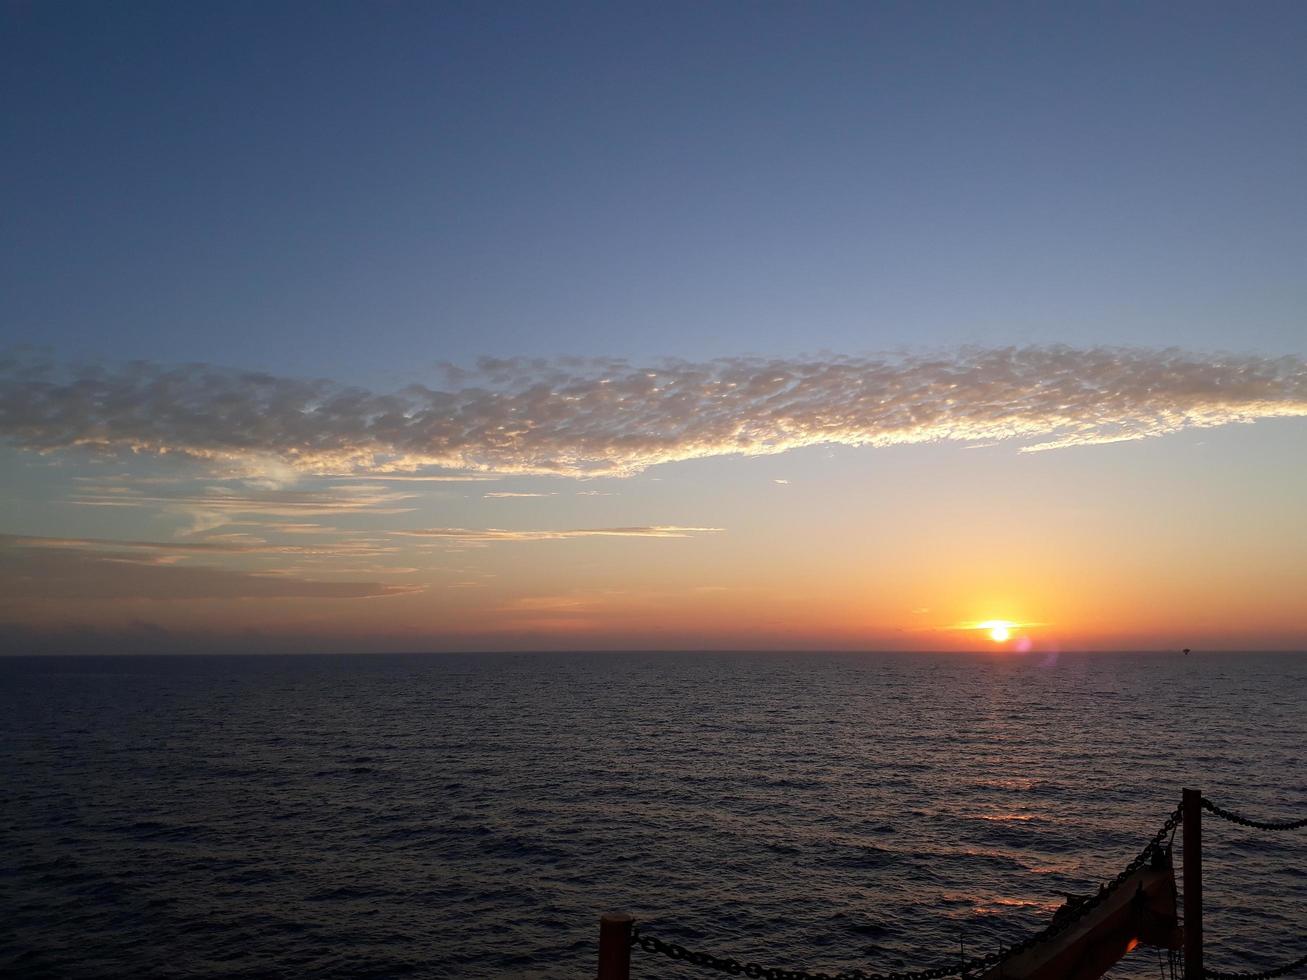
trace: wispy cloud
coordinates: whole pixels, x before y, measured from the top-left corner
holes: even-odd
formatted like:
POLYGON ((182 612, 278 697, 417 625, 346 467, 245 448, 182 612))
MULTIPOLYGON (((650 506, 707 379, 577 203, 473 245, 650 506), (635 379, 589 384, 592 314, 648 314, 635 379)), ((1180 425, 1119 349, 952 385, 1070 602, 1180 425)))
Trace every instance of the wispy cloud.
POLYGON ((856 357, 774 360, 744 358, 634 366, 621 361, 482 360, 476 371, 446 369, 450 391, 414 385, 392 393, 196 365, 66 369, 11 359, 0 363, 0 437, 30 450, 47 451, 83 446, 190 455, 229 465, 234 460, 276 461, 297 471, 339 474, 405 472, 424 467, 507 474, 628 475, 657 463, 732 454, 768 454, 811 445, 879 446, 947 440, 969 443, 1016 439, 1029 451, 1159 436, 1182 429, 1307 415, 1307 362, 1297 356, 1203 355, 1171 349, 1027 347, 965 350, 945 356, 856 357))
POLYGON ((316 523, 302 522, 262 521, 248 524, 242 522, 231 526, 247 526, 256 527, 264 531, 286 534, 305 535, 320 535, 324 534, 341 535, 359 532, 344 531, 335 527, 316 523))
POLYGON ((277 544, 250 535, 234 534, 212 536, 201 540, 167 541, 118 539, 44 537, 0 534, 0 546, 36 549, 78 550, 97 553, 116 552, 135 560, 148 560, 142 555, 153 555, 173 559, 183 556, 207 555, 215 557, 226 555, 285 555, 339 557, 376 557, 393 553, 395 549, 364 541, 341 541, 325 545, 277 544))
POLYGON ((396 493, 367 487, 345 487, 318 491, 238 491, 225 488, 210 488, 202 493, 167 495, 144 494, 128 488, 104 488, 77 493, 69 499, 74 503, 89 506, 130 507, 155 507, 166 505, 230 515, 257 515, 289 517, 331 515, 349 512, 367 512, 377 514, 396 514, 409 512, 412 508, 396 505, 413 498, 411 494, 396 493))
POLYGON ((370 582, 304 579, 290 575, 263 574, 208 566, 178 566, 139 552, 154 550, 151 542, 120 542, 120 550, 106 550, 107 542, 0 537, 0 593, 5 600, 44 601, 75 600, 155 600, 292 598, 369 598, 400 595, 418 591, 421 587, 370 582))
POLYGON ((552 492, 548 493, 542 492, 522 492, 497 491, 485 493, 483 497, 489 499, 506 499, 529 498, 538 498, 554 496, 557 495, 552 492))
POLYGON ((364 474, 337 474, 332 478, 347 480, 366 480, 371 482, 448 483, 491 482, 499 480, 499 476, 484 473, 472 474, 412 474, 376 471, 364 474))
POLYGON ((481 544, 512 542, 549 541, 582 538, 684 538, 696 535, 718 533, 723 528, 668 526, 639 526, 604 528, 555 530, 527 530, 448 528, 434 528, 388 532, 396 536, 441 540, 458 543, 481 544))
POLYGON ((261 525, 271 530, 281 529, 288 533, 322 533, 331 530, 306 523, 266 521, 267 518, 298 518, 352 514, 393 515, 411 512, 412 507, 400 506, 415 495, 366 484, 349 484, 324 490, 265 490, 245 488, 209 487, 196 492, 169 494, 145 493, 133 488, 113 485, 85 487, 69 497, 67 502, 80 506, 104 508, 137 508, 169 511, 187 517, 194 532, 232 525, 261 525))

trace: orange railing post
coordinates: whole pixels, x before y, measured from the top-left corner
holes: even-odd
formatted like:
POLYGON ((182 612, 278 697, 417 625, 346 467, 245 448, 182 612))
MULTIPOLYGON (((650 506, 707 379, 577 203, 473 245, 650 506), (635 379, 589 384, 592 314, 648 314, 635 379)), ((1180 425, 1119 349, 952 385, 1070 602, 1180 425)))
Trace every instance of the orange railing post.
POLYGON ((1201 830, 1202 796, 1200 790, 1184 789, 1182 801, 1183 838, 1184 980, 1202 980, 1204 974, 1202 932, 1202 857, 1201 830))
POLYGON ((598 980, 630 980, 630 962, 631 936, 634 920, 630 915, 617 913, 603 915, 600 919, 600 938, 599 943, 598 980))

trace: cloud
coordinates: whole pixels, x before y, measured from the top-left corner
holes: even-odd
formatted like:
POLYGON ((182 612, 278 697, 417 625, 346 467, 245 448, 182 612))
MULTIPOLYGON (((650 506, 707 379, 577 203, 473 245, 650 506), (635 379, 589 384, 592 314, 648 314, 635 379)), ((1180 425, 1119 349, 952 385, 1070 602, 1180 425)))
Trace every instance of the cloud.
POLYGON ((376 514, 397 514, 409 512, 413 508, 394 506, 410 499, 415 495, 390 492, 364 486, 348 486, 329 490, 305 491, 238 491, 214 487, 198 494, 150 495, 129 488, 103 487, 77 493, 70 499, 74 503, 86 506, 115 507, 154 507, 162 505, 229 515, 256 515, 290 517, 329 515, 352 512, 366 512, 376 514))
POLYGON ((489 499, 507 499, 530 498, 537 498, 555 496, 556 492, 523 492, 495 491, 483 494, 483 497, 489 499))
POLYGON ((97 547, 79 547, 77 541, 9 538, 0 539, 0 594, 7 600, 66 600, 320 598, 342 599, 393 596, 419 591, 418 587, 380 584, 376 582, 311 580, 284 575, 261 574, 203 566, 180 566, 156 561, 133 550, 107 551, 97 547))
MULTIPOLYGON (((358 513, 392 515, 411 512, 411 507, 397 506, 416 496, 366 484, 357 484, 318 490, 235 490, 225 487, 210 487, 194 493, 146 494, 134 488, 114 485, 87 487, 67 498, 71 504, 92 507, 166 509, 189 517, 192 531, 198 532, 226 526, 264 523, 251 519, 272 517, 293 518, 358 513)), ((268 528, 293 527, 292 522, 274 522, 262 524, 268 528)))
POLYGON ((324 534, 339 535, 358 532, 343 531, 336 527, 316 523, 300 522, 262 521, 248 523, 244 522, 234 523, 229 526, 248 526, 257 527, 262 530, 286 534, 305 535, 320 535, 324 534))
POLYGON ((720 533, 723 528, 667 526, 642 526, 587 529, 547 530, 526 530, 447 528, 435 528, 388 532, 395 536, 442 540, 460 543, 483 544, 509 542, 519 542, 601 537, 640 538, 684 538, 699 534, 720 533))
POLYGON ((363 474, 345 474, 335 475, 335 479, 355 479, 379 482, 447 483, 492 482, 499 480, 499 476, 483 473, 469 474, 404 474, 382 471, 363 474))
POLYGON ((228 540, 212 540, 181 542, 79 538, 43 537, 0 534, 0 546, 50 549, 138 551, 182 554, 191 553, 219 553, 242 554, 281 550, 268 547, 264 541, 239 542, 228 540))
POLYGON ((273 544, 251 535, 233 534, 210 536, 203 540, 165 541, 121 539, 43 537, 0 534, 0 546, 28 549, 56 549, 85 551, 89 553, 120 552, 119 559, 138 561, 150 561, 149 555, 169 560, 196 555, 280 555, 346 557, 377 557, 392 553, 395 549, 377 545, 368 541, 344 541, 325 545, 273 544))
POLYGON ((1160 436, 1187 428, 1307 415, 1307 362, 1298 356, 1203 355, 1177 350, 1052 347, 965 349, 950 355, 789 359, 740 358, 634 366, 622 361, 483 359, 475 371, 447 368, 448 391, 417 385, 383 394, 324 380, 310 381, 196 365, 62 368, 12 359, 0 361, 0 437, 28 450, 49 451, 79 447, 182 454, 229 466, 236 463, 328 474, 403 473, 426 467, 504 474, 628 475, 658 463, 733 454, 759 455, 818 445, 880 446, 948 440, 969 443, 1016 439, 1029 451, 1160 436))

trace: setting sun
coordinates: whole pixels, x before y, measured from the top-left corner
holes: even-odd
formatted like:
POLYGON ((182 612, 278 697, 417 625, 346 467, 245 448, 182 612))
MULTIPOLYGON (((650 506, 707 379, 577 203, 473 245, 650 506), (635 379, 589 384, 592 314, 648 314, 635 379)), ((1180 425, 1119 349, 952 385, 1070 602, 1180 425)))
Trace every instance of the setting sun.
POLYGON ((979 624, 980 629, 987 630, 990 638, 997 643, 1002 643, 1007 641, 1011 635, 1011 630, 1014 624, 1008 621, 1002 620, 993 620, 979 624))

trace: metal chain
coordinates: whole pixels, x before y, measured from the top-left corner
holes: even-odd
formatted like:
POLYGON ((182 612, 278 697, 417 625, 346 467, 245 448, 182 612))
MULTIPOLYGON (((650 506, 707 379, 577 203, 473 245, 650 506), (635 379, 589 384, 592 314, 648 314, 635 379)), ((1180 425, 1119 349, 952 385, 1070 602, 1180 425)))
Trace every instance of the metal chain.
POLYGON ((1273 978, 1284 976, 1307 965, 1307 954, 1295 960, 1263 972, 1225 972, 1203 969, 1204 977, 1216 980, 1269 980, 1273 978))
MULTIPOLYGON (((832 974, 821 972, 810 972, 802 969, 768 968, 753 962, 741 963, 738 959, 717 957, 711 954, 691 951, 675 943, 665 943, 655 937, 642 933, 637 927, 632 934, 632 943, 647 951, 660 953, 674 960, 709 968, 733 975, 768 980, 941 980, 961 974, 975 965, 975 961, 909 973, 897 972, 887 974, 871 973, 856 969, 832 974)), ((998 962, 995 954, 992 961, 998 962)))
MULTIPOLYGON (((1223 808, 1204 797, 1201 800, 1203 808, 1221 818, 1242 826, 1271 831, 1299 829, 1307 826, 1307 818, 1294 821, 1275 822, 1254 820, 1223 808)), ((1226 972, 1203 969, 1204 976, 1216 980, 1268 980, 1286 975, 1307 965, 1307 954, 1295 960, 1262 972, 1226 972)))
POLYGON ((1307 818, 1294 821, 1276 822, 1257 821, 1220 807, 1205 797, 1201 800, 1203 808, 1219 817, 1240 825, 1265 830, 1283 830, 1300 829, 1307 826, 1307 818))
POLYGON ((756 963, 691 951, 675 943, 666 943, 635 928, 630 941, 645 951, 663 954, 672 959, 734 975, 767 980, 940 980, 986 969, 1017 955, 1064 932, 1099 905, 1135 872, 1168 850, 1162 844, 1181 821, 1182 809, 1178 805, 1141 851, 1114 879, 1100 886, 1097 892, 1074 905, 1060 909, 1049 926, 1014 945, 979 957, 961 958, 956 964, 911 972, 874 973, 856 969, 834 974, 764 967, 756 963))
MULTIPOLYGON (((1307 827, 1307 816, 1297 821, 1258 821, 1220 806, 1202 796, 1202 808, 1242 827, 1255 827, 1259 830, 1299 830, 1303 827, 1307 827)), ((1215 970, 1203 970, 1202 975, 1211 977, 1215 980, 1270 980, 1270 977, 1283 976, 1307 965, 1307 955, 1303 955, 1289 963, 1258 973, 1228 973, 1215 970)))

